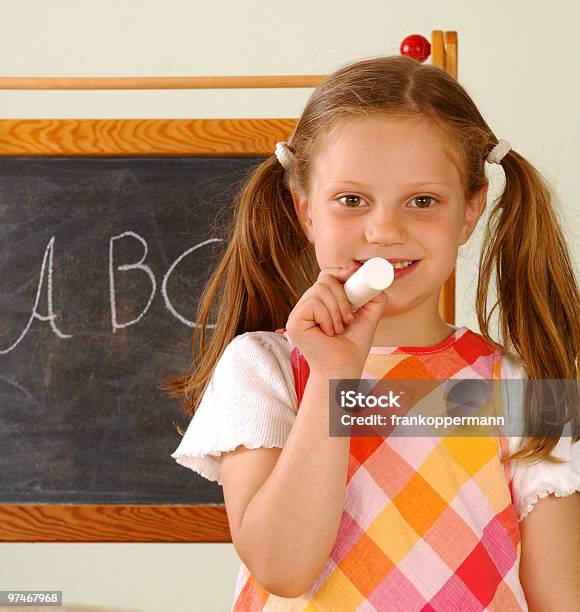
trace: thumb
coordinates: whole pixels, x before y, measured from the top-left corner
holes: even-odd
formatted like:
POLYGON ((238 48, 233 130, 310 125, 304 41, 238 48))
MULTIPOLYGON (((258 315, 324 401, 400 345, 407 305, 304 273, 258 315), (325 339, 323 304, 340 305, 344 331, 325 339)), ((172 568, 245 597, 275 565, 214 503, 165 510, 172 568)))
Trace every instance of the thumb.
POLYGON ((371 318, 373 325, 377 323, 383 313, 385 305, 388 299, 388 297, 384 291, 381 291, 369 301, 359 308, 357 312, 363 312, 371 318))

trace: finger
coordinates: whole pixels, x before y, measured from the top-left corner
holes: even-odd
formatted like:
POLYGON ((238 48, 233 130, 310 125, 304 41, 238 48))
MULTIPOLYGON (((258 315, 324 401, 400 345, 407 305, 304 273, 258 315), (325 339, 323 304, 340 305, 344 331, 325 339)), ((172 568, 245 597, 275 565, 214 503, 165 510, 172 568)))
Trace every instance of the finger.
POLYGON ((327 267, 320 270, 316 281, 303 293, 303 297, 305 297, 307 293, 311 293, 313 288, 314 288, 319 280, 326 276, 327 277, 335 279, 340 283, 344 283, 356 270, 359 266, 358 264, 354 264, 351 266, 346 268, 342 267, 327 267))
POLYGON ((312 301, 312 308, 315 321, 327 335, 334 335, 333 323, 331 315, 324 301, 317 296, 313 296, 312 301))
POLYGON ((330 284, 322 281, 317 282, 317 286, 319 291, 319 295, 325 304, 331 315, 335 333, 339 334, 344 331, 343 320, 343 314, 340 305, 340 301, 342 298, 339 293, 340 289, 340 285, 336 279, 329 278, 330 284))
POLYGON ((358 263, 354 263, 348 267, 329 267, 321 269, 317 279, 320 279, 322 275, 327 274, 334 276, 339 282, 343 283, 360 267, 358 263))
MULTIPOLYGON (((343 324, 352 323, 353 319, 350 315, 352 315, 353 307, 349 301, 342 285, 334 276, 326 275, 321 278, 316 284, 324 288, 331 292, 333 299, 333 303, 326 303, 334 314, 335 323, 340 323, 340 327, 343 328, 343 324)), ((340 329, 340 333, 344 330, 340 329)))

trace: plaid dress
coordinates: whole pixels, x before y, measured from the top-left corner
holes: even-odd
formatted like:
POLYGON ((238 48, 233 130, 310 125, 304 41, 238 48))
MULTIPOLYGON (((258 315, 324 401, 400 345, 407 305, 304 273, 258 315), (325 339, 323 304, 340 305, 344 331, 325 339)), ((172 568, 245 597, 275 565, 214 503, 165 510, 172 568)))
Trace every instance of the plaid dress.
MULTIPOLYGON (((528 609, 519 578, 521 544, 519 526, 514 506, 509 464, 502 465, 500 459, 508 450, 508 440, 499 431, 496 437, 443 437, 351 436, 344 508, 335 544, 324 567, 307 592, 297 598, 282 598, 269 593, 260 585, 242 562, 234 590, 232 608, 235 612, 268 610, 317 611, 488 611, 508 612, 528 609)), ((461 328, 442 342, 432 347, 371 347, 361 378, 382 379, 450 379, 500 379, 502 353, 500 348, 489 345, 482 336, 466 328, 461 328)), ((309 373, 308 364, 297 347, 292 347, 291 358, 297 397, 300 404, 309 373)))

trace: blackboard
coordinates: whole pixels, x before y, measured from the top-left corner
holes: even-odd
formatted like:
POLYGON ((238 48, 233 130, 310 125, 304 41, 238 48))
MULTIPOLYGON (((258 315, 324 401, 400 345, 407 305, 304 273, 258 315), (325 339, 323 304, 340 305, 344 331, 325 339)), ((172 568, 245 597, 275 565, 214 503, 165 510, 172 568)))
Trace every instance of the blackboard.
POLYGON ((168 398, 158 387, 165 376, 187 373, 191 367, 193 323, 201 290, 226 245, 221 229, 232 213, 235 192, 248 172, 264 157, 0 157, 0 503, 223 504, 222 487, 181 466, 170 457, 181 439, 174 426, 187 427, 188 419, 175 399, 168 398))

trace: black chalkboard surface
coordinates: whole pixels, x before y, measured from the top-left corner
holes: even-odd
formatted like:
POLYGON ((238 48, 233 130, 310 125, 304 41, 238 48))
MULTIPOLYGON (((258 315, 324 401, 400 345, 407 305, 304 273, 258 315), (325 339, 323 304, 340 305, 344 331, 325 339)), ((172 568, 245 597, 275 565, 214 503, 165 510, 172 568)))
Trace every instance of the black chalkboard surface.
POLYGON ((178 465, 170 455, 181 441, 174 424, 186 428, 188 420, 176 400, 168 398, 158 387, 161 378, 190 371, 191 341, 198 297, 225 244, 218 227, 231 216, 233 194, 248 171, 264 159, 259 157, 76 157, 0 157, 0 503, 212 504, 224 502, 221 487, 178 465))

